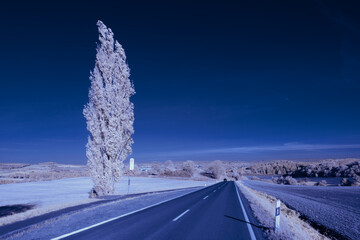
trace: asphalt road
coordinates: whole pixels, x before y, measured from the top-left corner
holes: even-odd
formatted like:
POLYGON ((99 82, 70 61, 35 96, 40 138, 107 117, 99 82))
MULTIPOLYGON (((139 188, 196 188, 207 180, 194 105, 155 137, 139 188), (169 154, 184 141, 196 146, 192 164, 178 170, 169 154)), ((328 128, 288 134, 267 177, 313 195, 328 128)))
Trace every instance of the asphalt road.
POLYGON ((243 202, 240 202, 240 195, 234 182, 222 182, 184 196, 128 215, 100 223, 75 232, 60 236, 55 239, 99 239, 103 240, 108 239, 245 239, 256 239, 251 225, 243 221, 249 221, 247 214, 243 212, 244 206, 243 202))

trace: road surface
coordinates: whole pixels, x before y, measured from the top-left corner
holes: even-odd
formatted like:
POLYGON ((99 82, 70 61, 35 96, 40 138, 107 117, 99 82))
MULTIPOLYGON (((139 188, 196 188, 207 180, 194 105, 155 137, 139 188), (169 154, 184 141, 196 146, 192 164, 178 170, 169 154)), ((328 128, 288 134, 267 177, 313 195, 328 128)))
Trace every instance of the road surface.
POLYGON ((99 239, 103 240, 110 239, 245 239, 257 239, 258 233, 254 234, 253 229, 250 224, 245 223, 244 221, 249 221, 247 214, 243 212, 244 206, 242 201, 241 203, 239 192, 234 182, 222 182, 184 196, 125 216, 121 216, 80 230, 75 232, 65 234, 53 239, 99 239))

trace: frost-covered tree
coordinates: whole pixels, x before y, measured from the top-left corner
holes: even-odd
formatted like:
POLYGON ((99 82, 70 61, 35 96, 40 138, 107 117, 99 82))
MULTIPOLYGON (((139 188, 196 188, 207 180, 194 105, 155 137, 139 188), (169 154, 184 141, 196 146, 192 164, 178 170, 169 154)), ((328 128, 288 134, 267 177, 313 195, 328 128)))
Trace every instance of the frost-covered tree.
POLYGON ((193 177, 196 171, 196 167, 194 162, 190 160, 188 160, 184 162, 182 168, 183 166, 183 170, 188 177, 193 177))
POLYGON ((214 160, 216 161, 212 162, 208 170, 216 179, 219 179, 226 176, 226 170, 223 163, 219 160, 214 160))
POLYGON ((166 160, 164 164, 163 168, 164 166, 164 171, 167 172, 172 172, 176 171, 176 168, 173 162, 171 161, 173 160, 167 160, 167 162, 166 160))
POLYGON ((87 165, 94 184, 93 188, 90 192, 90 197, 114 194, 114 183, 119 181, 122 175, 123 162, 132 151, 131 145, 133 144, 132 136, 134 132, 133 124, 134 120, 134 104, 130 102, 130 98, 135 92, 133 85, 129 79, 130 72, 127 64, 124 50, 120 44, 116 41, 114 42, 112 29, 108 28, 100 21, 97 22, 100 43, 97 47, 96 61, 94 69, 90 75, 91 86, 89 92, 89 101, 85 107, 83 113, 87 121, 87 128, 90 133, 86 147, 86 153, 88 160, 87 165))

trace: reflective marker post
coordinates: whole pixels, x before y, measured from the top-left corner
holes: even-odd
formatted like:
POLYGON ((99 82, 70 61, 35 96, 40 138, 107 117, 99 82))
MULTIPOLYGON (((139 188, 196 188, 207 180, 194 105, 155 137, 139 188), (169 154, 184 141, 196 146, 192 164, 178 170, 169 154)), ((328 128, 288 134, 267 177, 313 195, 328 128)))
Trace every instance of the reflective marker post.
POLYGON ((127 194, 129 194, 130 182, 130 171, 133 171, 134 169, 134 158, 130 158, 129 168, 128 175, 128 190, 127 194))
POLYGON ((277 200, 276 204, 275 219, 275 232, 279 232, 278 231, 280 227, 280 200, 277 200))

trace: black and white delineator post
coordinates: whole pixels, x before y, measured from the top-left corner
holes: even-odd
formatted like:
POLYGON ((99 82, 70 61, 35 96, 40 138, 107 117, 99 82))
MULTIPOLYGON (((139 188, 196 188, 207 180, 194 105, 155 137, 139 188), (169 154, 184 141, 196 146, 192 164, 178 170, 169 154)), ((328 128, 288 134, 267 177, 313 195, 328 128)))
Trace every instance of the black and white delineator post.
POLYGON ((133 171, 134 169, 134 158, 130 158, 129 168, 128 173, 128 190, 127 194, 129 194, 130 184, 130 171, 133 171))
POLYGON ((280 200, 277 200, 276 204, 275 219, 275 232, 279 232, 278 231, 280 227, 280 202, 281 204, 280 200))

